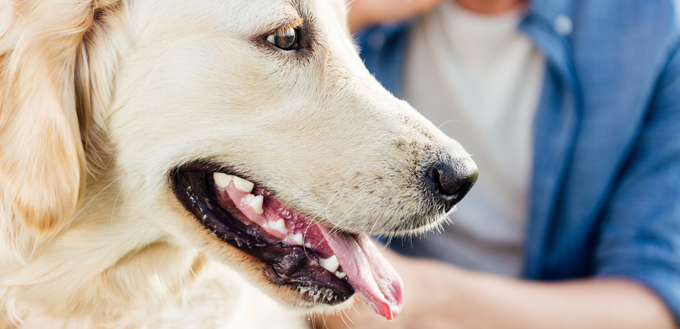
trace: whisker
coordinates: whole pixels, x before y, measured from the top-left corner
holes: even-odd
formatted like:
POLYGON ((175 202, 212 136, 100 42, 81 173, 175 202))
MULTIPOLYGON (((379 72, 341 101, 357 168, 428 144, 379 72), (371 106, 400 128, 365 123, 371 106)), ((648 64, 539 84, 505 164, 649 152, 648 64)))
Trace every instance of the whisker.
POLYGON ((343 322, 348 329, 352 329, 351 328, 345 319, 344 315, 347 315, 343 313, 345 312, 342 313, 341 312, 340 317, 343 322))
POLYGON ((73 216, 71 218, 69 221, 69 222, 76 218, 80 213, 92 203, 96 198, 113 184, 117 181, 123 176, 121 174, 119 177, 115 179, 105 187, 93 197, 73 216))
POLYGON ((114 202, 113 207, 110 218, 110 232, 112 235, 113 227, 113 219, 117 203, 119 197, 121 192, 122 192, 122 188, 117 194, 116 198, 114 202))
POLYGON ((437 127, 440 129, 441 129, 441 127, 449 123, 456 122, 460 122, 460 120, 458 119, 450 119, 452 120, 448 120, 442 123, 437 127))

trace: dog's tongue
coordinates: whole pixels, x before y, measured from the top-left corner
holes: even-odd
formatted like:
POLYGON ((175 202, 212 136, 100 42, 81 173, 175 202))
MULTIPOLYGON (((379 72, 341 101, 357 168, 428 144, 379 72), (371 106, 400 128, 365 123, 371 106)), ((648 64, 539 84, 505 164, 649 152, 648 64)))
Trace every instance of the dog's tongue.
POLYGON ((266 232, 276 238, 290 244, 302 245, 305 241, 310 243, 321 257, 329 257, 335 255, 350 284, 377 313, 390 320, 400 313, 403 302, 403 289, 400 277, 379 251, 367 235, 363 234, 356 236, 346 234, 330 232, 327 228, 310 221, 292 211, 270 194, 262 189, 253 189, 252 182, 247 192, 236 187, 235 183, 244 184, 242 179, 233 178, 233 183, 225 173, 215 178, 218 198, 224 207, 229 207, 228 198, 248 220, 260 226, 266 232), (255 195, 249 194, 251 191, 261 197, 259 212, 250 204, 255 195), (299 240, 304 234, 304 241, 299 240))
POLYGON ((341 265, 355 291, 359 293, 367 304, 372 307, 375 312, 390 320, 400 313, 403 303, 403 288, 401 279, 393 268, 382 255, 367 235, 363 234, 355 237, 345 234, 330 233, 327 228, 319 226, 326 237, 326 241, 341 265))

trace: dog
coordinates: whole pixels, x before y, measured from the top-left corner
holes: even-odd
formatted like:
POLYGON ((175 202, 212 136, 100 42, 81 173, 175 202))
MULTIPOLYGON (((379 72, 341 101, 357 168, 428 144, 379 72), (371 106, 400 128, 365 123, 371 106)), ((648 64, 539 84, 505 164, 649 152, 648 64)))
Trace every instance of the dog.
POLYGON ((406 103, 395 98, 379 84, 363 66, 346 25, 347 8, 343 0, 0 0, 0 328, 106 328, 117 327, 208 328, 225 326, 234 315, 245 281, 294 313, 332 312, 348 305, 356 294, 389 320, 400 312, 403 298, 401 281, 367 236, 372 235, 394 236, 420 233, 437 227, 476 181, 476 166, 462 146, 446 136, 406 103), (185 296, 197 300, 193 308, 178 302, 185 296))

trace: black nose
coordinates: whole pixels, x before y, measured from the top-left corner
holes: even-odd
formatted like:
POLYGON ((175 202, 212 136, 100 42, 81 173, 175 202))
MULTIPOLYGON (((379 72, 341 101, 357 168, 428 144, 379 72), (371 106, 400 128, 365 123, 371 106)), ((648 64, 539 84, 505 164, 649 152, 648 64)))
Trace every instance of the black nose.
POLYGON ((435 164, 428 172, 427 177, 431 184, 435 190, 435 197, 445 205, 445 211, 449 211, 454 206, 468 193, 478 178, 477 165, 469 158, 464 158, 460 159, 455 159, 448 161, 442 161, 435 164))

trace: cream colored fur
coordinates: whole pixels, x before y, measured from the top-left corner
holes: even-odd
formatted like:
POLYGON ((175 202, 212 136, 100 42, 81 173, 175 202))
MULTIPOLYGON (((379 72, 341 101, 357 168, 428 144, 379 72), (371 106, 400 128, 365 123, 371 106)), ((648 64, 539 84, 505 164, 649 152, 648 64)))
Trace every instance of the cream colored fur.
POLYGON ((420 191, 414 174, 440 153, 465 158, 465 151, 408 106, 385 91, 362 65, 345 24, 346 9, 343 0, 0 0, 0 328, 195 328, 269 326, 262 318, 239 318, 234 310, 250 309, 252 294, 261 310, 279 310, 285 315, 282 327, 299 325, 292 311, 323 311, 329 308, 302 302, 297 291, 273 285, 262 276, 262 263, 215 238, 180 205, 172 192, 168 177, 173 168, 199 158, 227 165, 277 194, 291 206, 325 224, 346 230, 379 233, 425 229, 438 224, 439 217, 423 211, 432 205, 420 191), (302 16, 310 33, 309 48, 300 54, 285 53, 265 45, 266 34, 302 16), (229 268, 233 269, 284 307, 259 294, 229 268))

